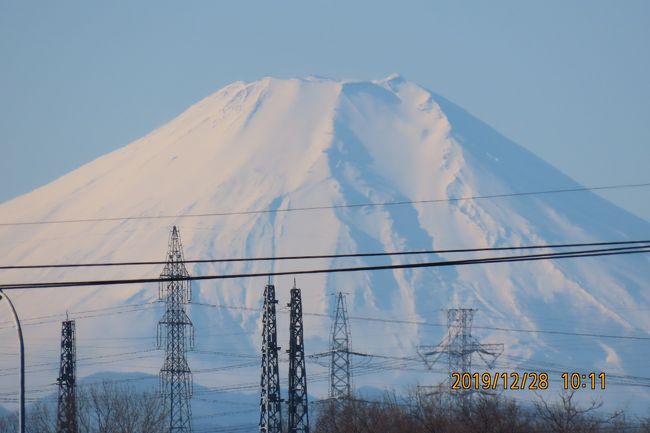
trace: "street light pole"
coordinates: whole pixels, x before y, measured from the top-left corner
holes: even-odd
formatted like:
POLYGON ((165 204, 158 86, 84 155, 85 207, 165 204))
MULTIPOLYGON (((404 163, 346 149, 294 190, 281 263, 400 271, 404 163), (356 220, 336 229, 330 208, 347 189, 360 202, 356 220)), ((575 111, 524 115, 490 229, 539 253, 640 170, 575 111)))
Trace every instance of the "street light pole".
POLYGON ((4 297, 7 301, 12 311, 18 334, 19 341, 20 363, 20 371, 19 412, 19 433, 25 433, 25 377, 24 346, 22 330, 18 316, 13 304, 7 294, 0 287, 0 300, 4 297))

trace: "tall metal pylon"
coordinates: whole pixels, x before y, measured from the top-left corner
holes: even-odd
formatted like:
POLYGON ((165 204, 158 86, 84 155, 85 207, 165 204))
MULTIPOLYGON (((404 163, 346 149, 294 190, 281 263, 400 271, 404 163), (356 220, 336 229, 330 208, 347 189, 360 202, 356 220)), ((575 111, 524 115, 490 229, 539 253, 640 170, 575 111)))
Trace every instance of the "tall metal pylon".
POLYGON ((472 320, 477 309, 457 308, 447 310, 447 319, 448 335, 436 346, 420 346, 417 350, 429 368, 444 354, 448 357, 448 381, 447 388, 451 394, 459 399, 463 408, 468 408, 473 390, 451 390, 452 379, 452 373, 471 373, 473 353, 478 355, 490 369, 498 357, 503 351, 503 344, 481 344, 472 334, 472 320))
POLYGON ((291 300, 288 306, 290 309, 290 331, 289 348, 288 352, 289 356, 288 406, 288 433, 309 433, 307 382, 305 363, 304 340, 304 331, 302 315, 302 309, 301 290, 296 287, 296 283, 294 278, 294 286, 291 290, 291 300))
POLYGON ((270 282, 266 286, 264 292, 263 322, 262 339, 261 383, 260 416, 259 429, 260 433, 282 433, 281 406, 282 402, 280 389, 278 353, 277 336, 276 309, 275 287, 270 282))
POLYGON ((75 376, 76 368, 76 343, 75 320, 67 320, 62 322, 61 341, 60 368, 58 380, 58 401, 56 433, 78 433, 78 427, 76 393, 76 380, 75 376))
POLYGON ((190 401, 193 386, 191 372, 186 357, 187 350, 193 348, 194 336, 192 323, 185 310, 185 305, 191 300, 191 284, 188 271, 185 266, 181 241, 178 229, 175 225, 171 231, 165 267, 159 276, 166 281, 161 281, 159 288, 159 299, 165 301, 165 312, 158 324, 157 344, 159 348, 165 347, 165 357, 163 365, 160 371, 160 390, 165 402, 166 409, 169 413, 169 433, 192 433, 192 418, 190 401))
POLYGON ((331 331, 330 357, 330 384, 329 397, 334 399, 349 398, 351 394, 350 348, 350 335, 348 326, 347 309, 345 295, 340 291, 337 296, 337 304, 331 331))

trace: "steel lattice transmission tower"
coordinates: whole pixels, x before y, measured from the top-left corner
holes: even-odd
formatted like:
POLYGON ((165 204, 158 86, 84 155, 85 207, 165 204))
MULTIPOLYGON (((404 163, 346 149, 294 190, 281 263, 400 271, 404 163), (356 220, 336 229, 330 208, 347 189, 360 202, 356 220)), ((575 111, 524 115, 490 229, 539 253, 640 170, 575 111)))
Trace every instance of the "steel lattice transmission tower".
POLYGON ((280 389, 278 356, 277 333, 275 287, 270 283, 265 286, 264 295, 263 320, 262 341, 261 382, 260 415, 259 431, 262 433, 282 433, 281 408, 282 401, 280 389))
POLYGON ((290 309, 290 326, 289 359, 288 406, 288 433, 309 433, 307 382, 305 363, 304 341, 303 337, 304 331, 302 315, 302 309, 301 290, 296 287, 295 278, 294 281, 294 286, 291 290, 291 300, 288 306, 290 309))
POLYGON ((347 309, 345 295, 340 291, 337 296, 337 304, 331 331, 330 359, 330 384, 329 397, 334 399, 349 398, 351 394, 350 349, 350 335, 348 326, 347 309))
POLYGON ((463 407, 468 407, 472 392, 471 390, 451 390, 452 373, 471 373, 473 353, 478 355, 490 369, 499 355, 503 352, 503 344, 481 344, 472 334, 472 322, 476 309, 459 308, 459 309, 447 309, 447 320, 448 334, 438 346, 420 346, 418 351, 429 368, 444 354, 447 356, 449 374, 447 388, 454 396, 459 398, 463 407))
POLYGON ((185 266, 179 230, 174 226, 170 235, 166 264, 160 276, 165 281, 161 281, 159 288, 159 299, 165 302, 165 312, 158 324, 158 332, 157 339, 159 349, 164 346, 165 350, 165 357, 163 365, 160 371, 160 383, 161 393, 165 401, 165 406, 169 413, 169 433, 192 433, 191 407, 190 400, 192 393, 192 375, 186 357, 187 350, 193 348, 193 325, 185 310, 185 306, 191 298, 191 285, 188 272, 185 266))
POLYGON ((58 397, 57 423, 56 430, 57 433, 78 433, 78 428, 76 393, 76 381, 75 377, 76 367, 76 345, 75 320, 62 321, 60 371, 57 381, 59 390, 58 397))

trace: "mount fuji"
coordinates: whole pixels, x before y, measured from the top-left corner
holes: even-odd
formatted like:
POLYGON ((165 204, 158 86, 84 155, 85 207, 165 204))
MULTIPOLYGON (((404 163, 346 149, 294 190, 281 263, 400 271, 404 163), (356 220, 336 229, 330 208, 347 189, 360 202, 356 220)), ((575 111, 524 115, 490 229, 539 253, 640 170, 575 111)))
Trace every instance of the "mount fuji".
MULTIPOLYGON (((535 244, 647 239, 650 225, 589 191, 462 200, 447 199, 582 187, 575 181, 443 97, 395 75, 377 81, 346 81, 313 77, 287 80, 270 78, 228 85, 139 140, 97 159, 40 188, 0 205, 0 254, 2 265, 163 260, 171 225, 179 227, 187 259, 224 258, 512 246, 535 244), (344 206, 404 201, 394 206, 344 206), (45 221, 51 223, 11 225, 5 223, 45 221), (291 208, 319 208, 287 212, 291 208)), ((505 371, 524 369, 550 372, 553 390, 560 390, 560 371, 604 371, 612 376, 606 390, 588 393, 623 406, 650 402, 647 386, 647 341, 614 338, 610 335, 650 337, 650 259, 645 254, 439 268, 298 276, 297 283, 303 290, 307 352, 327 351, 333 293, 346 291, 353 347, 358 353, 413 358, 419 345, 437 344, 446 334, 444 309, 456 307, 477 308, 473 333, 481 342, 505 344, 496 368, 505 371), (595 336, 556 335, 544 331, 571 331, 595 336)), ((155 284, 80 288, 35 289, 9 292, 25 322, 29 394, 35 398, 53 391, 57 375, 60 323, 67 314, 77 321, 79 377, 104 372, 156 374, 162 364, 162 352, 155 350, 156 325, 163 312, 155 284)), ((188 356, 197 384, 216 391, 235 390, 257 399, 262 293, 266 281, 260 278, 194 282, 189 314, 196 329, 196 350, 188 356)), ((345 258, 298 261, 209 263, 187 265, 191 275, 243 273, 455 259, 458 255, 440 254, 414 258, 345 258)), ((355 386, 376 388, 435 383, 444 377, 445 364, 433 373, 420 366, 366 359, 355 361, 355 386)), ((156 277, 163 266, 150 265, 135 267, 0 270, 0 283, 156 277)), ((0 343, 0 389, 14 390, 15 375, 14 330, 3 306, 0 343)), ((274 281, 280 302, 279 340, 286 347, 288 319, 285 307, 294 278, 281 276, 274 281)), ((327 389, 327 369, 315 362, 308 366, 310 395, 325 396, 327 389)))

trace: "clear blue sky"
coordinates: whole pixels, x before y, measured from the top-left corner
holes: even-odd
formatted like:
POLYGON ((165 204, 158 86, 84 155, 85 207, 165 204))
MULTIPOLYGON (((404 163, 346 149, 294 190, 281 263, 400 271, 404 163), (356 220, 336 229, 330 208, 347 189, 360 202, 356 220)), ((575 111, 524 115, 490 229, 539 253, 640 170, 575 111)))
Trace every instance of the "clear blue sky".
MULTIPOLYGON (((252 80, 268 75, 280 77, 320 75, 338 78, 378 79, 395 72, 451 99, 501 132, 553 164, 585 185, 650 182, 650 1, 547 0, 541 1, 326 1, 119 1, 101 2, 74 1, 0 2, 0 201, 20 195, 63 174, 100 155, 129 143, 182 112, 186 107, 234 80, 252 80)), ((650 188, 605 193, 605 197, 650 221, 650 188)), ((549 180, 549 187, 562 187, 549 180)))

